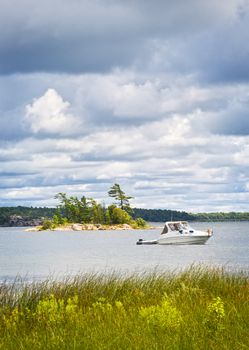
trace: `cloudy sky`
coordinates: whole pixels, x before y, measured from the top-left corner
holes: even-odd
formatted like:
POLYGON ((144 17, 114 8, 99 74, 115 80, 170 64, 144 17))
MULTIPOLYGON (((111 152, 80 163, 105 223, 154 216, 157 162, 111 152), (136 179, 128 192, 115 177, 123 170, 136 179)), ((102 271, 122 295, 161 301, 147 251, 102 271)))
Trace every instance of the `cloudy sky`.
POLYGON ((249 1, 240 0, 70 0, 1 0, 0 5, 0 206, 24 205, 31 206, 55 205, 54 195, 59 192, 65 192, 71 195, 87 195, 108 203, 107 192, 113 183, 118 182, 126 193, 135 197, 131 204, 136 207, 184 210, 191 212, 212 211, 249 211, 249 1))

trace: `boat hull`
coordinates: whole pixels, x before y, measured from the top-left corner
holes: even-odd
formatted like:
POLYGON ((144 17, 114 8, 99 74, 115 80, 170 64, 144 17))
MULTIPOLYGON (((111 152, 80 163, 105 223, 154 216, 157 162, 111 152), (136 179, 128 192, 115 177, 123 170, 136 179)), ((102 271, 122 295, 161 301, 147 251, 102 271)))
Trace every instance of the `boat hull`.
POLYGON ((202 235, 204 236, 187 236, 171 237, 167 237, 159 238, 157 242, 158 244, 165 245, 188 245, 195 244, 199 245, 201 244, 205 244, 206 242, 210 237, 211 236, 202 235))

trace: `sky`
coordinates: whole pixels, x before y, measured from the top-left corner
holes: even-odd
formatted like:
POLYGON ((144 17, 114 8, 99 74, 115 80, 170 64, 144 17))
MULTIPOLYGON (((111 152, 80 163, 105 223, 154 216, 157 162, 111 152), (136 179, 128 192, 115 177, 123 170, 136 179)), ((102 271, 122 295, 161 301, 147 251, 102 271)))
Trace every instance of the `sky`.
POLYGON ((53 198, 57 192, 64 192, 69 195, 93 197, 101 202, 109 203, 107 192, 114 183, 118 183, 127 194, 134 197, 131 203, 132 207, 183 210, 188 212, 249 211, 249 0, 239 0, 57 0, 0 0, 0 206, 54 206, 58 202, 53 198))

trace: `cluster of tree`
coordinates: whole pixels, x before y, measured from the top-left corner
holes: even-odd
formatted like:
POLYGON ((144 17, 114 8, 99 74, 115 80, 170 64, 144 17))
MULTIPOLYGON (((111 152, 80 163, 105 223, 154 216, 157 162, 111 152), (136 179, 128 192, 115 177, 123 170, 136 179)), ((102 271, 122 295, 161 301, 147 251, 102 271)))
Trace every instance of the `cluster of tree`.
POLYGON ((145 220, 151 222, 160 222, 184 220, 189 221, 249 221, 249 212, 230 212, 226 213, 222 212, 208 213, 199 213, 195 214, 182 211, 167 210, 159 209, 145 209, 133 208, 133 218, 141 217, 145 220))
POLYGON ((132 211, 129 201, 132 197, 126 195, 122 189, 121 189, 119 184, 114 184, 108 192, 109 196, 115 198, 117 202, 116 204, 112 204, 107 207, 103 204, 99 203, 94 199, 83 196, 80 198, 73 196, 68 197, 65 193, 58 193, 55 198, 59 199, 59 203, 51 221, 47 220, 43 223, 43 228, 50 228, 52 225, 57 226, 60 224, 73 223, 82 223, 89 224, 87 223, 108 225, 123 224, 130 224, 133 228, 145 227, 146 223, 143 219, 138 217, 134 220, 131 215, 132 211))
POLYGON ((175 221, 184 220, 189 221, 194 220, 194 216, 185 212, 171 210, 155 209, 146 209, 134 208, 133 210, 133 214, 134 218, 138 217, 142 217, 145 220, 151 222, 163 222, 175 220, 175 221))
POLYGON ((228 213, 220 212, 217 212, 213 213, 204 213, 192 214, 193 218, 193 220, 198 221, 249 221, 249 213, 247 212, 226 212, 228 213))

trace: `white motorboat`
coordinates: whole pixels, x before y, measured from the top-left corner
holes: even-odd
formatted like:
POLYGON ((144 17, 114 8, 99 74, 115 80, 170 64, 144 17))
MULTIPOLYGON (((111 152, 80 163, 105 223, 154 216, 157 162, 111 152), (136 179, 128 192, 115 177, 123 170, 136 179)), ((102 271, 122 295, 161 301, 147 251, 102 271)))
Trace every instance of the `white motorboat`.
POLYGON ((157 240, 149 241, 144 240, 140 239, 137 243, 138 244, 175 244, 173 245, 180 244, 205 244, 208 239, 213 235, 213 230, 209 229, 206 231, 196 230, 191 227, 188 222, 184 221, 169 221, 171 222, 166 222, 160 236, 157 240))

